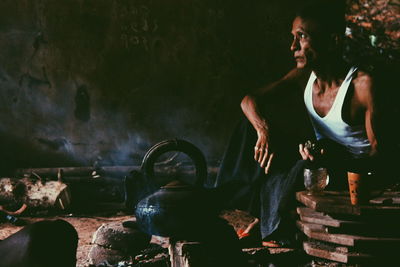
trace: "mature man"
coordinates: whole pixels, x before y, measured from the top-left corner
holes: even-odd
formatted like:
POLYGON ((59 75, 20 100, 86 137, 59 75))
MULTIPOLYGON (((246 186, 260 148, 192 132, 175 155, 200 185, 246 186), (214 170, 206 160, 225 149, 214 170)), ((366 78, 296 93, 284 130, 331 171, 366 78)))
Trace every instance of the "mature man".
MULTIPOLYGON (((235 134, 224 158, 217 181, 218 185, 236 181, 240 190, 235 193, 234 202, 255 202, 259 201, 259 205, 251 205, 251 212, 260 217, 261 237, 266 241, 280 239, 287 234, 287 221, 288 205, 296 190, 301 183, 302 173, 306 160, 313 161, 315 156, 301 144, 295 149, 292 144, 301 129, 296 130, 291 126, 299 121, 292 118, 303 110, 300 106, 285 119, 286 126, 276 129, 273 125, 279 125, 275 110, 268 107, 272 102, 267 100, 280 97, 280 105, 286 106, 285 101, 289 95, 303 95, 306 110, 313 127, 316 139, 323 143, 322 152, 329 170, 333 173, 353 169, 368 171, 371 166, 371 157, 377 153, 377 142, 374 131, 374 81, 368 74, 354 67, 349 66, 343 59, 341 42, 345 31, 344 8, 344 1, 326 1, 320 0, 305 6, 295 17, 292 27, 293 40, 290 47, 296 61, 296 67, 281 79, 244 97, 241 104, 242 109, 251 127, 245 122, 235 134), (303 160, 298 161, 294 156, 294 150, 299 151, 303 160), (248 159, 251 155, 259 166, 255 166, 248 159), (290 134, 282 134, 286 127, 290 128, 290 134), (291 147, 286 144, 287 139, 291 147)), ((331 182, 344 185, 347 181, 346 177, 338 175, 331 182)), ((267 245, 274 246, 273 242, 264 242, 267 245)), ((307 124, 305 120, 301 122, 307 124)))
MULTIPOLYGON (((298 67, 292 70, 282 79, 257 94, 267 94, 278 87, 277 84, 293 82, 301 82, 305 75, 310 77, 304 91, 304 101, 314 127, 317 139, 328 138, 346 147, 349 153, 355 158, 359 158, 375 154, 377 147, 377 143, 373 129, 374 108, 373 93, 373 81, 370 76, 354 67, 350 68, 343 60, 341 54, 342 53, 340 44, 344 30, 344 18, 340 17, 333 21, 323 9, 328 12, 329 5, 323 2, 309 7, 298 14, 294 21, 292 30, 293 40, 291 47, 298 67)), ((258 133, 258 138, 255 148, 255 158, 268 173, 274 154, 269 149, 268 143, 269 139, 268 123, 264 116, 257 111, 257 102, 255 96, 249 95, 242 100, 242 107, 243 111, 258 133)), ((307 149, 300 145, 300 152, 304 159, 314 159, 307 149)), ((297 88, 288 86, 284 88, 293 90, 297 88)))

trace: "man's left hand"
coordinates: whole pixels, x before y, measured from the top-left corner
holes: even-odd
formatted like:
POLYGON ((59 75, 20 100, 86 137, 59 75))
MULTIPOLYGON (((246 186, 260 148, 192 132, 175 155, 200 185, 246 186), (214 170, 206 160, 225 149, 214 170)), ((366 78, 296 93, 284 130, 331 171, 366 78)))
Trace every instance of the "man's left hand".
MULTIPOLYGON (((315 153, 311 153, 311 152, 305 145, 301 144, 299 144, 299 152, 301 155, 303 160, 307 160, 314 161, 316 156, 315 153)), ((325 152, 324 151, 323 149, 320 149, 317 153, 321 155, 325 152)))

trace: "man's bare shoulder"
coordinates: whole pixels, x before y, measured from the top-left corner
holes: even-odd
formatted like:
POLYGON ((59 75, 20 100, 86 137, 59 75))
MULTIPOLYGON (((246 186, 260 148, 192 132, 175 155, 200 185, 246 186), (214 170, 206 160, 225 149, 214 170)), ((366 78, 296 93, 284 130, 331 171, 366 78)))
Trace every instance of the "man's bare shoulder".
POLYGON ((353 82, 355 89, 365 90, 369 90, 372 88, 373 84, 373 77, 368 73, 361 70, 357 72, 356 76, 353 80, 353 82))
POLYGON ((356 75, 352 82, 354 87, 355 93, 355 94, 362 103, 368 103, 373 98, 374 80, 372 76, 368 73, 364 71, 360 70, 359 70, 356 75))

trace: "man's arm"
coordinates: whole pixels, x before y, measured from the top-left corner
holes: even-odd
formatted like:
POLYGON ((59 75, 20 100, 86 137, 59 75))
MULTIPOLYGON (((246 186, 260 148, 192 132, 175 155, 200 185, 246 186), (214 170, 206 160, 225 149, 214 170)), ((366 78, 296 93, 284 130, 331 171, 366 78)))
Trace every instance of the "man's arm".
POLYGON ((294 90, 298 90, 299 87, 305 88, 306 80, 310 72, 302 69, 293 69, 281 79, 266 86, 258 89, 252 93, 245 96, 242 101, 241 104, 242 111, 253 126, 257 133, 258 138, 254 148, 254 159, 259 162, 262 168, 265 168, 265 172, 267 174, 274 154, 270 150, 269 144, 270 138, 270 133, 268 121, 264 114, 261 114, 260 109, 260 99, 266 97, 277 95, 285 96, 285 94, 289 94, 294 90))
POLYGON ((375 110, 374 85, 373 78, 367 74, 360 71, 357 77, 354 82, 355 92, 357 98, 365 110, 365 125, 367 136, 371 145, 370 155, 374 155, 377 151, 378 143, 376 137, 374 128, 375 110))

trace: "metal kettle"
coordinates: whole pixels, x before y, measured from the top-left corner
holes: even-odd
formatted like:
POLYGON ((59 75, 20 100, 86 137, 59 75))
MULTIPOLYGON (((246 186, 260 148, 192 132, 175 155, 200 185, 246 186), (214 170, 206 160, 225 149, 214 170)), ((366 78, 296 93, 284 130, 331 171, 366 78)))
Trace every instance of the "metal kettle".
POLYGON ((212 215, 206 192, 203 185, 207 176, 207 166, 205 158, 201 151, 194 145, 186 141, 177 139, 163 141, 153 146, 146 154, 143 160, 141 170, 143 177, 149 182, 154 181, 154 163, 159 156, 167 152, 174 151, 179 151, 184 153, 190 157, 194 164, 196 169, 195 173, 196 179, 193 184, 188 184, 174 178, 173 181, 163 186, 156 192, 140 200, 136 206, 135 213, 137 223, 141 230, 149 234, 167 237, 187 237, 191 235, 195 229, 203 221, 212 215))

